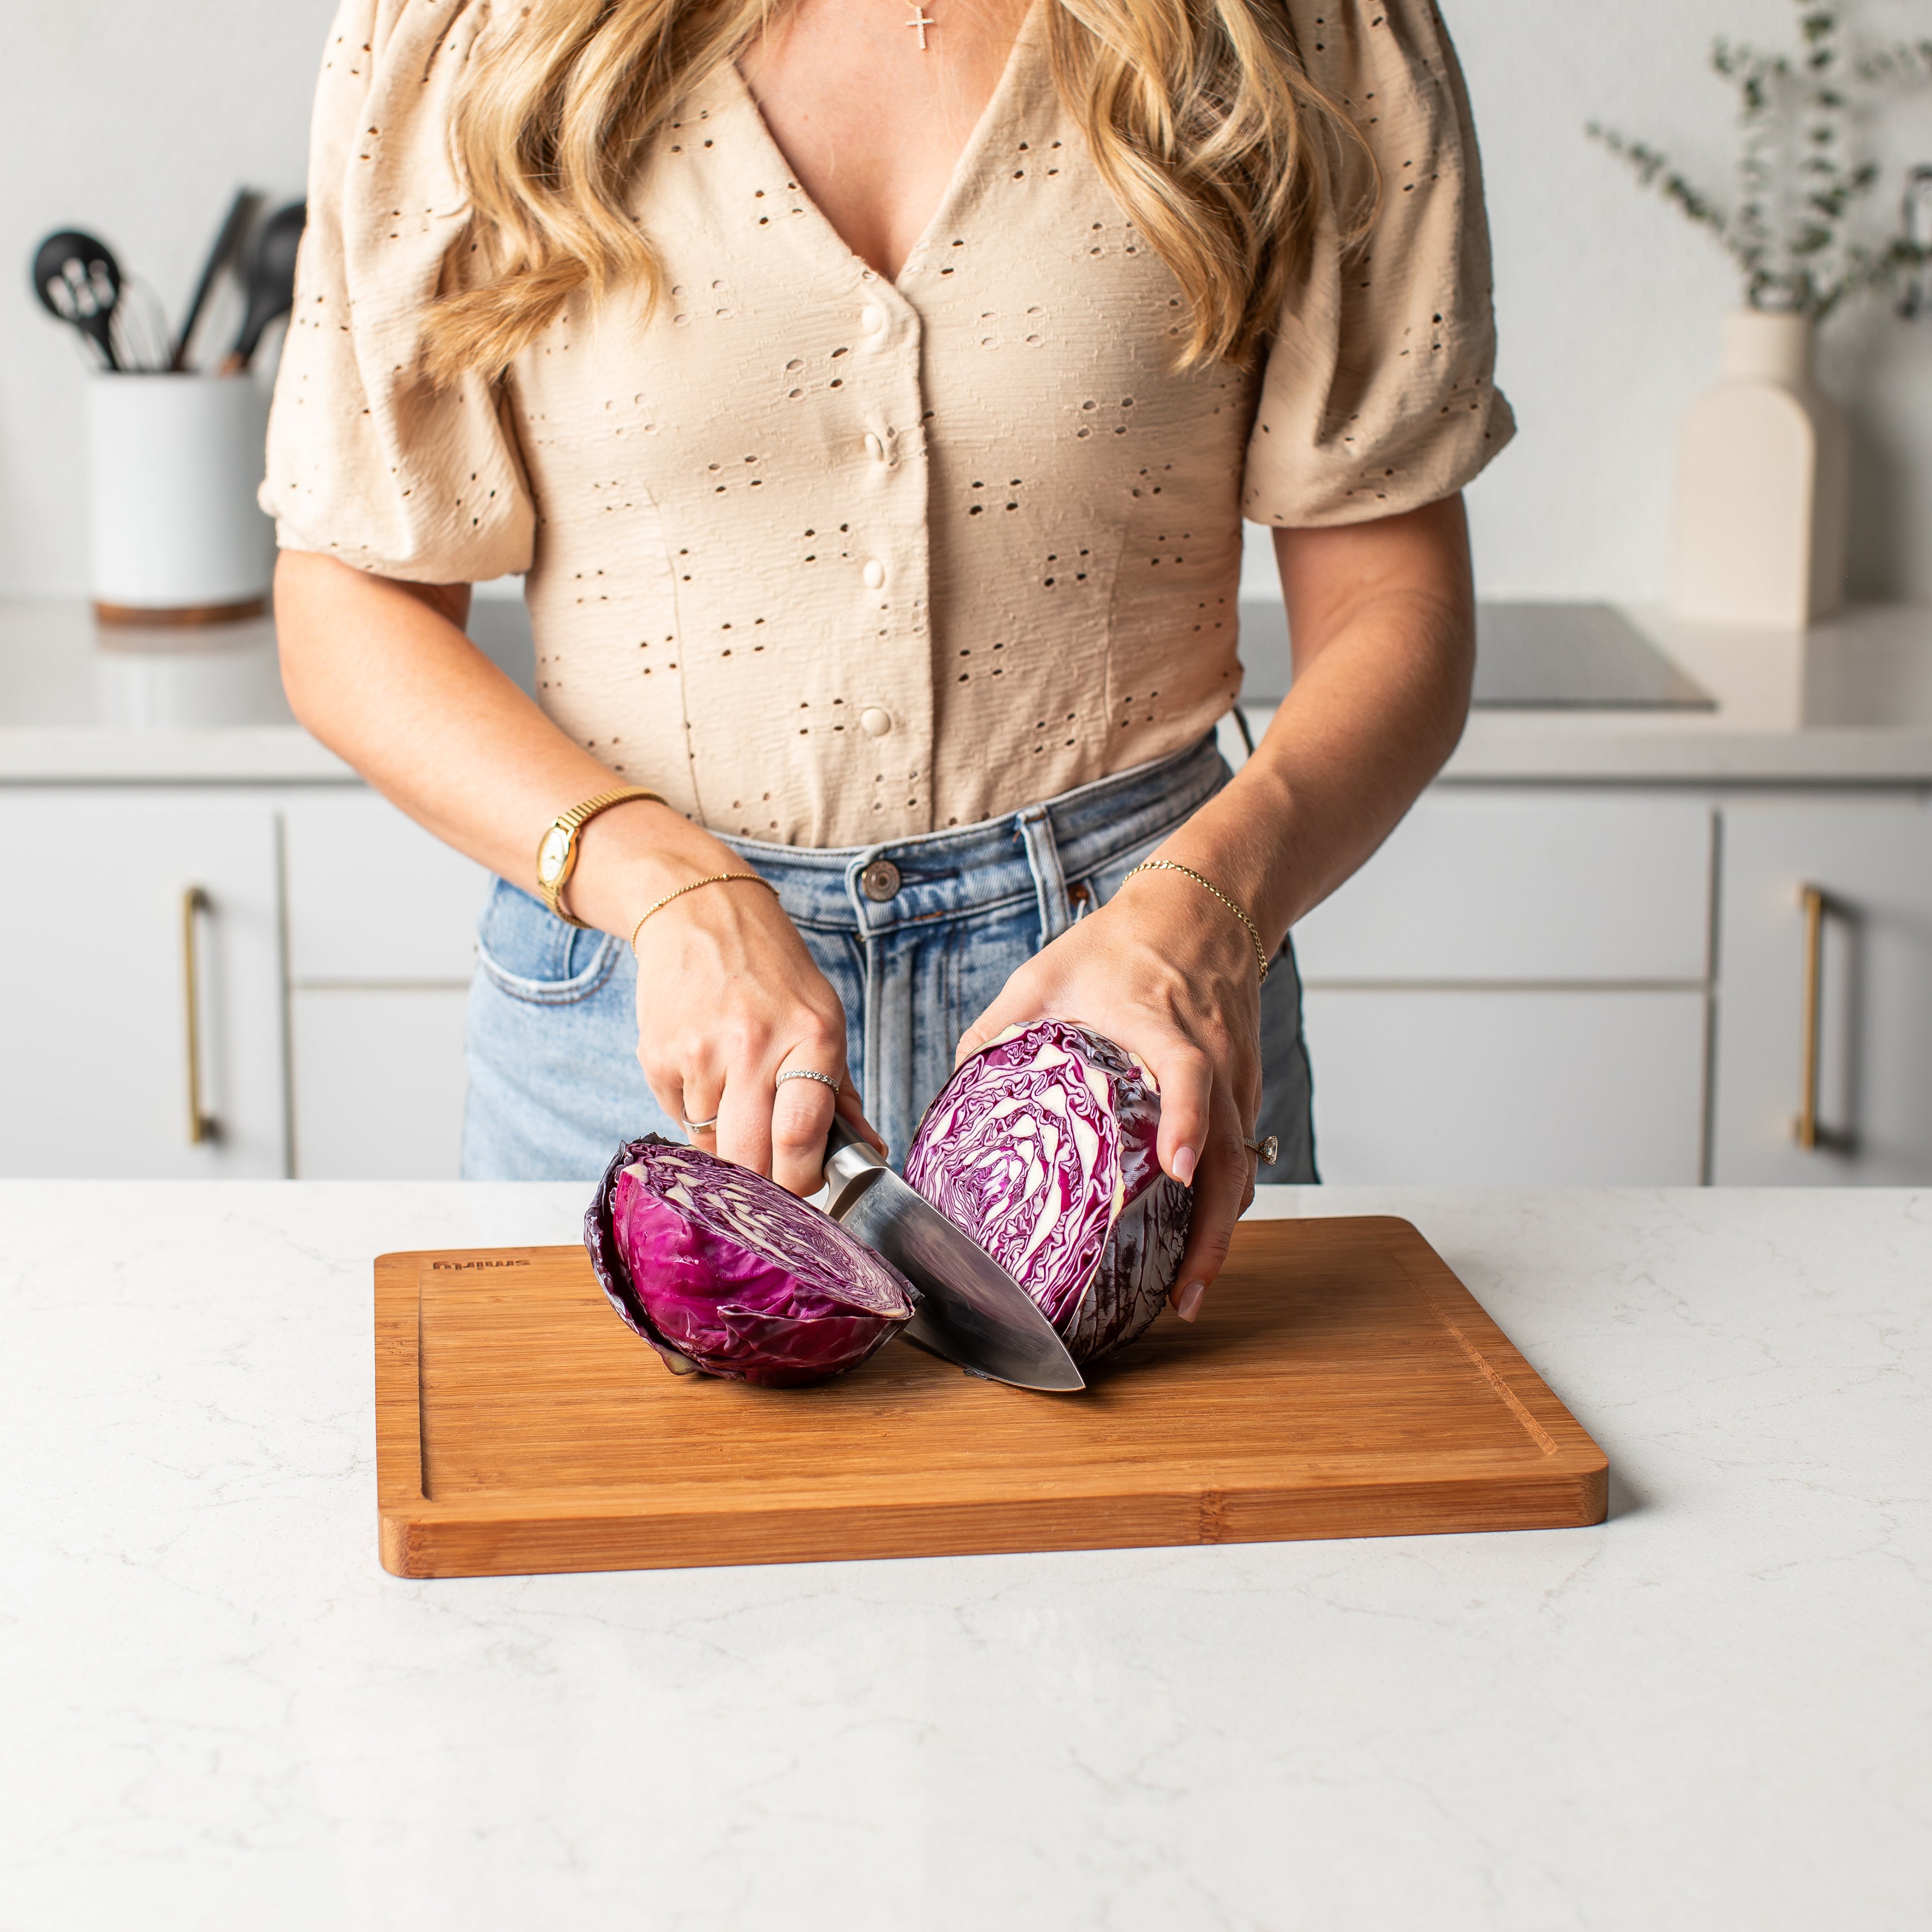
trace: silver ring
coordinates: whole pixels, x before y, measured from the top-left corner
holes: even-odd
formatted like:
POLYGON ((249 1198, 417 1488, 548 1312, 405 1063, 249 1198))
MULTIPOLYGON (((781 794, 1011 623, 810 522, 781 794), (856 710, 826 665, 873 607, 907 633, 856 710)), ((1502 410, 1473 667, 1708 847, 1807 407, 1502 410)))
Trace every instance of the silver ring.
POLYGON ((1276 1165, 1280 1153, 1279 1137, 1271 1135, 1259 1142, 1244 1142, 1244 1145, 1250 1151, 1256 1155, 1259 1165, 1276 1165))
POLYGON ((686 1132, 699 1132, 715 1130, 718 1123, 718 1116, 708 1120, 696 1121, 681 1118, 681 1124, 686 1132))
POLYGON ((776 1084, 782 1084, 784 1081, 805 1078, 814 1080, 828 1087, 836 1097, 842 1090, 842 1082, 821 1072, 809 1070, 794 1070, 779 1073, 776 1077, 776 1084))

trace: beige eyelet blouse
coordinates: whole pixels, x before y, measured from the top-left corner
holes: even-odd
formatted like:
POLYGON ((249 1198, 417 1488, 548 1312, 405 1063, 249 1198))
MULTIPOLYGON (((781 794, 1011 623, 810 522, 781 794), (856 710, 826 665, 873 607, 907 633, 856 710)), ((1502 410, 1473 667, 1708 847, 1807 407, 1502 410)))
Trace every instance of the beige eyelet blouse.
POLYGON ((453 85, 491 32, 482 0, 343 0, 320 80, 297 298, 277 386, 263 495, 283 543, 400 579, 448 584, 526 571, 540 703, 557 724, 617 772, 721 832, 812 847, 866 845, 981 820, 1177 751, 1210 729, 1239 691, 1236 614, 1242 514, 1276 526, 1340 524, 1416 508, 1461 488, 1508 439, 1511 417, 1494 384, 1489 256, 1476 152, 1454 52, 1431 0, 1288 0, 1310 71, 1363 124, 1384 173, 1383 212, 1366 246, 1345 252, 1330 227, 1256 369, 1171 371, 1181 300, 1169 272, 1124 218, 1060 110, 1036 21, 1028 26, 931 222, 895 284, 856 260, 797 185, 735 69, 722 69, 690 98, 640 173, 634 204, 668 266, 670 297, 650 314, 634 296, 571 306, 497 384, 435 392, 418 372, 422 317, 464 207, 447 139, 453 85))

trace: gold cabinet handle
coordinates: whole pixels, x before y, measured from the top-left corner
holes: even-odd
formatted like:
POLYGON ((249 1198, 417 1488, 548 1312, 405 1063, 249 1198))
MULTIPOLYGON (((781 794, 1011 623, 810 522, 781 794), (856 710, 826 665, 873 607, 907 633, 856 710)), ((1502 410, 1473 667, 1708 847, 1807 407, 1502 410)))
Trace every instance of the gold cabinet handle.
POLYGON ((184 890, 182 901, 184 1031, 188 1100, 188 1138, 190 1144, 200 1144, 217 1138, 219 1125, 204 1109, 201 1076, 197 920, 200 914, 212 909, 208 896, 199 886, 191 886, 184 890))
POLYGON ((1850 912, 1820 889, 1808 884, 1800 889, 1800 904, 1805 924, 1802 1028, 1800 1110, 1794 1123, 1794 1137, 1799 1148, 1809 1153, 1822 1150, 1849 1154, 1855 1150, 1855 1135, 1823 1126, 1820 1118, 1820 1067, 1822 1049, 1824 934, 1826 920, 1834 915, 1849 920, 1850 912))

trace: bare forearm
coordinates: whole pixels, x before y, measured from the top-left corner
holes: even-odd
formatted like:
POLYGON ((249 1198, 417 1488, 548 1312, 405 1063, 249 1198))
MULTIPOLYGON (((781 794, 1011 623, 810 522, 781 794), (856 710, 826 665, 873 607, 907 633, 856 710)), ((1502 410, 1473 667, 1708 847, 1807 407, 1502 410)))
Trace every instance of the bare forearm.
POLYGON ((1294 685, 1247 765, 1162 850, 1213 878, 1252 910, 1270 946, 1371 856, 1455 748, 1466 712, 1473 659, 1474 613, 1460 499, 1358 531, 1276 532, 1295 652, 1294 685))
MULTIPOLYGON (((536 842, 558 812, 626 782, 568 738, 464 636, 467 586, 410 586, 358 572, 328 557, 287 552, 278 566, 275 594, 284 680, 292 706, 304 725, 414 820, 505 878, 532 891, 536 842)), ((622 932, 652 897, 718 866, 718 843, 665 807, 639 804, 604 813, 585 829, 569 903, 578 917, 622 932)))

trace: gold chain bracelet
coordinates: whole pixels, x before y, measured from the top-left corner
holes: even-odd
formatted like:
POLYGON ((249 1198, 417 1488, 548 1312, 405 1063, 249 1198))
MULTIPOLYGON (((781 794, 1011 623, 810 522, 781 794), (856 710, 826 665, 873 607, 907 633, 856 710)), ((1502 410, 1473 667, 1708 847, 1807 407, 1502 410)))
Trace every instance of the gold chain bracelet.
POLYGON ((1246 910, 1202 874, 1187 866, 1173 861, 1157 859, 1148 860, 1133 868, 1122 881, 1123 885, 1139 873, 1160 870, 1174 872, 1185 876, 1207 891, 1234 913, 1249 932, 1256 956, 1261 984, 1264 985, 1269 970, 1269 958, 1256 926, 1246 910))
POLYGON ((634 958, 638 936, 644 923, 664 906, 686 894, 712 884, 742 880, 757 883, 776 893, 777 889, 760 874, 752 872, 728 872, 706 877, 681 886, 649 906, 634 926, 629 944, 634 958))

